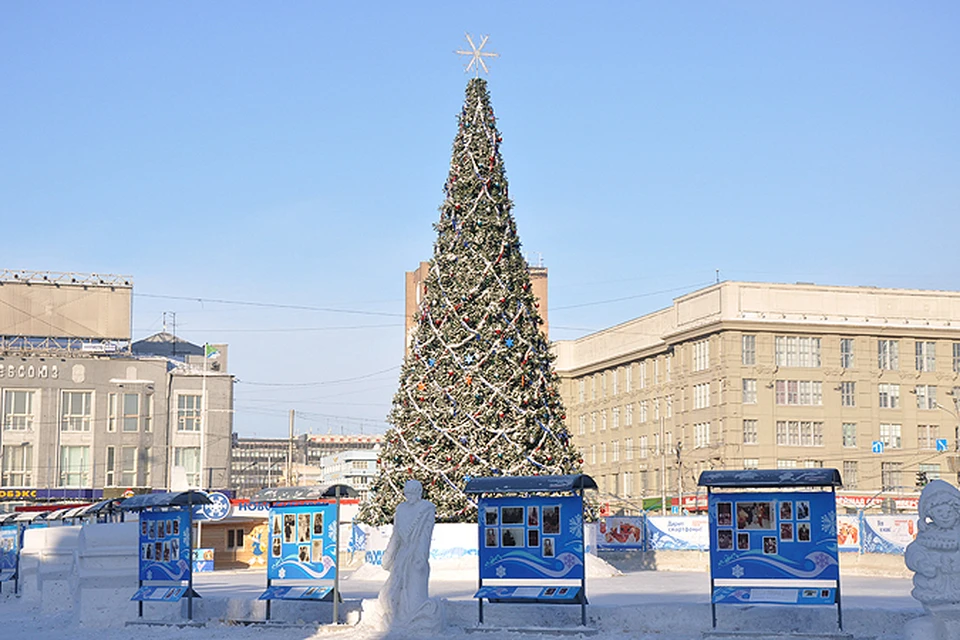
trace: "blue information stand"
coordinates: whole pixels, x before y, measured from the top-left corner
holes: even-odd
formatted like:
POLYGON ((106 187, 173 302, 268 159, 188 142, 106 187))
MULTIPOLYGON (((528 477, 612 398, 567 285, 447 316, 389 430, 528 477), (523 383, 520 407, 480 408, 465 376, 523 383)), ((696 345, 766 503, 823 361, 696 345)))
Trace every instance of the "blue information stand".
POLYGON ((841 485, 840 474, 834 469, 817 468, 797 470, 704 471, 698 484, 708 488, 712 623, 716 628, 716 604, 837 605, 838 627, 842 631, 835 495, 834 488, 841 485))
POLYGON ((188 600, 188 619, 192 619, 194 597, 201 597, 193 589, 192 550, 193 538, 192 531, 194 506, 211 502, 205 493, 194 491, 146 494, 134 496, 121 503, 120 509, 139 511, 139 588, 130 600, 138 602, 138 617, 143 617, 143 602, 177 602, 185 596, 188 600))
POLYGON ((266 590, 257 598, 266 601, 266 620, 271 618, 271 600, 333 601, 333 624, 339 623, 339 535, 340 501, 341 497, 357 497, 357 492, 347 484, 326 486, 273 488, 263 490, 254 496, 253 502, 269 502, 272 506, 268 517, 269 537, 266 590))
POLYGON ((13 581, 14 585, 14 593, 18 592, 19 582, 19 555, 22 533, 18 524, 0 526, 0 591, 4 582, 13 581))
POLYGON ((583 490, 598 488, 591 477, 584 475, 564 476, 498 477, 475 478, 468 481, 465 493, 478 496, 478 515, 479 585, 474 597, 478 599, 479 623, 483 624, 483 599, 496 603, 581 604, 581 624, 586 625, 586 591, 585 584, 583 490))

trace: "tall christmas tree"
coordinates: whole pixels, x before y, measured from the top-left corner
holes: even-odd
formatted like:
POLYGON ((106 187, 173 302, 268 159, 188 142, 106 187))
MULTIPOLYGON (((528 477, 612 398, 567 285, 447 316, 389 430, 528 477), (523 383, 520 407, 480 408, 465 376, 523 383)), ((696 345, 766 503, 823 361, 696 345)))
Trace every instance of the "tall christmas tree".
POLYGON ((403 365, 379 462, 379 475, 359 518, 374 525, 391 521, 405 481, 412 478, 422 481, 426 497, 436 504, 438 522, 473 521, 476 507, 463 491, 469 477, 570 474, 579 473, 582 460, 570 439, 553 364, 517 232, 500 151, 501 142, 485 79, 470 79, 455 141, 435 242, 410 348, 403 365))

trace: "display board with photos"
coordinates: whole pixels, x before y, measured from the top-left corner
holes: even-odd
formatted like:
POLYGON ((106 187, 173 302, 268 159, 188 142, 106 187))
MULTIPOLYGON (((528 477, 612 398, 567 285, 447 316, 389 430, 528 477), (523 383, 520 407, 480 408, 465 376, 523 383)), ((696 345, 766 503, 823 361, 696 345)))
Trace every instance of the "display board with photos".
POLYGON ((580 579, 584 577, 584 554, 582 497, 576 496, 490 497, 482 498, 479 503, 480 548, 479 552, 481 579, 580 579))
POLYGON ((334 580, 337 571, 336 552, 336 506, 332 504, 315 504, 307 506, 289 506, 272 508, 269 517, 269 551, 266 576, 271 580, 334 580))
POLYGON ((139 566, 139 579, 143 581, 185 581, 190 579, 191 572, 190 525, 190 514, 185 510, 160 511, 146 510, 140 513, 139 528, 140 557, 139 566))
MULTIPOLYGON (((714 579, 839 580, 839 571, 836 514, 834 493, 823 491, 710 493, 709 500, 711 573, 714 579)), ((822 604, 831 594, 798 590, 797 604, 822 604)))
POLYGON ((15 526, 0 527, 0 582, 10 580, 16 577, 18 564, 20 533, 19 527, 15 526))

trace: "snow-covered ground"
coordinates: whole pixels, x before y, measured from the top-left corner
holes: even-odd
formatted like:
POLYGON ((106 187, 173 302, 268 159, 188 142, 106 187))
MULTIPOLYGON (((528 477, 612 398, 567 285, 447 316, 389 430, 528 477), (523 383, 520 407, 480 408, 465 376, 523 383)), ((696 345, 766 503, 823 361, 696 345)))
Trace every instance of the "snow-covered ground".
MULTIPOLYGON (((641 571, 621 574, 602 564, 590 567, 587 589, 590 601, 587 626, 597 639, 682 640, 699 637, 711 628, 708 574, 696 572, 641 571)), ((244 640, 286 640, 329 639, 374 640, 386 635, 360 625, 276 624, 238 625, 224 622, 223 617, 244 618, 250 615, 220 616, 197 627, 157 626, 126 626, 127 621, 136 619, 137 604, 130 602, 115 603, 113 615, 81 625, 73 614, 58 612, 52 607, 29 606, 25 599, 12 597, 10 585, 5 585, 0 600, 0 639, 5 640, 115 640, 140 637, 161 640, 217 639, 244 640)), ((449 565, 435 568, 431 577, 431 595, 444 600, 442 609, 448 625, 439 637, 449 640, 483 637, 536 639, 557 636, 550 632, 510 632, 505 629, 576 628, 580 622, 580 606, 484 604, 486 628, 498 629, 495 633, 477 635, 477 602, 471 598, 476 588, 476 571, 468 566, 449 565)), ((857 639, 891 640, 901 637, 905 621, 923 612, 910 595, 910 579, 851 576, 841 578, 844 630, 857 639)), ((770 632, 787 631, 820 635, 837 631, 836 607, 717 607, 718 631, 770 632)), ((263 572, 221 571, 196 575, 196 587, 204 601, 195 601, 198 620, 213 611, 230 611, 229 603, 245 605, 256 598, 266 585, 263 572)), ((363 567, 341 580, 345 614, 355 620, 363 599, 375 599, 385 574, 377 568, 363 567)), ((177 604, 156 604, 154 611, 162 611, 176 620, 177 604)))

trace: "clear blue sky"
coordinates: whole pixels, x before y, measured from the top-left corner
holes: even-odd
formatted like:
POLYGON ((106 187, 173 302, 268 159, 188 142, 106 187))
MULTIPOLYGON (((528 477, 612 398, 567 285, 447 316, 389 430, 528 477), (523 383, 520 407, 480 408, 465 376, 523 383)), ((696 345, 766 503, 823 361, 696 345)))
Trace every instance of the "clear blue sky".
POLYGON ((35 2, 8 0, 0 8, 0 267, 122 274, 135 278, 134 338, 160 331, 162 311, 176 311, 179 335, 194 342, 229 342, 231 371, 238 375, 235 429, 243 435, 286 435, 288 409, 298 410, 297 431, 383 430, 402 357, 403 273, 429 257, 466 77, 454 50, 465 46, 464 32, 490 35, 488 49, 500 53, 489 79, 520 236, 528 257, 549 267, 551 338, 571 339, 666 306, 674 296, 721 279, 958 289, 960 218, 960 2, 482 2, 35 2), (216 299, 363 312, 351 313, 217 303, 216 299))

